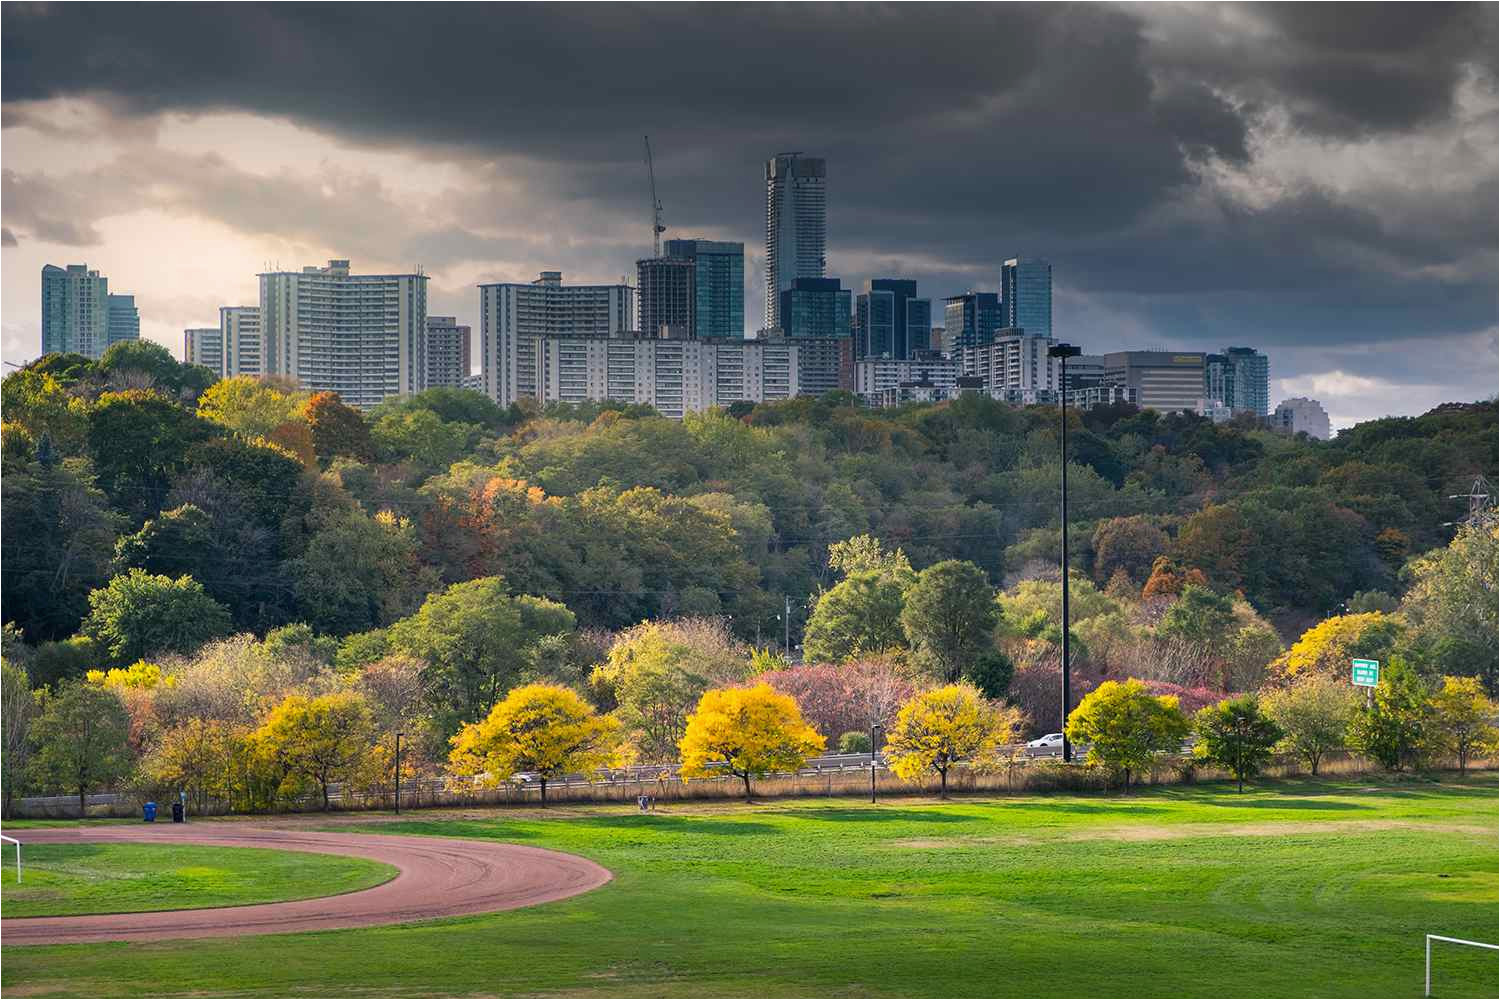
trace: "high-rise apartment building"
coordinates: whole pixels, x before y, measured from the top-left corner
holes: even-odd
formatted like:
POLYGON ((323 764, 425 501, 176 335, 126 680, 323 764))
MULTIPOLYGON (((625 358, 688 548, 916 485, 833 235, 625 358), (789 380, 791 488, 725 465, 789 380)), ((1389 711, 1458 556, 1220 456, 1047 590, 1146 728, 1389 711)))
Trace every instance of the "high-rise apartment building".
POLYGON ((744 292, 744 243, 698 239, 675 239, 664 242, 664 253, 667 257, 687 259, 694 261, 694 335, 703 339, 726 337, 742 339, 745 335, 744 292))
POLYGON ((635 315, 633 290, 627 285, 563 285, 561 271, 545 271, 532 283, 494 283, 480 285, 482 372, 486 394, 505 407, 522 398, 544 400, 549 373, 538 343, 547 338, 604 338, 630 331, 635 315))
POLYGON ((420 392, 426 375, 425 348, 427 277, 421 273, 354 275, 347 259, 331 259, 325 267, 310 266, 294 272, 268 272, 260 275, 260 325, 264 348, 265 373, 293 377, 305 390, 337 392, 345 404, 370 407, 390 396, 420 392))
POLYGON ((1035 337, 1018 328, 1003 328, 986 340, 963 348, 961 352, 960 365, 963 374, 982 378, 985 390, 995 399, 1023 398, 1027 401, 1048 402, 1061 390, 1059 364, 1048 355, 1048 349, 1056 342, 1050 338, 1035 337), (1015 393, 1028 394, 1017 398, 1015 393))
POLYGON ((76 353, 97 359, 109 344, 109 300, 107 278, 83 264, 63 266, 47 265, 42 268, 41 279, 42 353, 76 353))
POLYGON ((786 336, 794 338, 815 337, 852 337, 851 315, 852 297, 850 290, 842 289, 838 278, 796 278, 791 287, 782 293, 779 312, 783 320, 782 329, 786 336))
POLYGON ((693 336, 696 328, 696 260, 692 258, 668 256, 637 261, 637 292, 639 320, 636 330, 654 337, 666 332, 677 335, 693 336))
POLYGON ((1248 413, 1264 418, 1269 410, 1269 362, 1266 356, 1251 348, 1227 347, 1222 353, 1207 355, 1205 361, 1205 399, 1222 402, 1233 414, 1248 413))
POLYGON ((467 325, 459 325, 455 316, 428 316, 426 324, 426 370, 424 388, 450 387, 455 388, 461 387, 471 368, 471 328, 467 325))
POLYGON ((224 366, 223 336, 220 327, 212 328, 190 328, 184 330, 184 346, 183 359, 184 363, 208 368, 217 375, 223 376, 224 366))
POLYGON ((1101 384, 1124 386, 1135 390, 1137 406, 1163 413, 1182 411, 1198 411, 1204 405, 1205 369, 1205 353, 1199 352, 1126 351, 1103 355, 1104 370, 1101 384))
POLYGON ((1053 337, 1052 316, 1052 267, 1048 261, 1038 258, 1017 257, 1005 261, 1001 269, 1001 287, 1002 325, 1024 329, 1029 335, 1046 338, 1053 337))
POLYGON ((911 359, 863 358, 854 362, 854 391, 870 402, 888 390, 899 387, 905 383, 936 388, 943 393, 942 398, 947 398, 954 393, 960 370, 957 359, 946 358, 936 351, 917 351, 911 359))
POLYGON ((261 333, 260 306, 235 306, 231 307, 220 307, 220 330, 223 349, 223 365, 220 370, 223 377, 246 376, 259 376, 268 373, 265 355, 265 343, 261 333))
POLYGON ((107 299, 108 315, 107 346, 118 342, 140 339, 140 319, 134 295, 116 294, 108 294, 107 299))
POLYGON ((1296 397, 1281 401, 1268 421, 1271 429, 1290 434, 1305 433, 1318 440, 1328 440, 1331 436, 1330 418, 1319 401, 1304 397, 1296 397))
POLYGON ((916 351, 928 350, 931 345, 931 300, 916 298, 916 281, 906 279, 874 279, 856 299, 855 318, 855 357, 907 359, 916 351))
POLYGON ((766 162, 766 294, 764 324, 766 329, 785 328, 787 323, 781 313, 783 293, 791 289, 797 278, 822 278, 826 273, 826 161, 821 158, 804 157, 799 153, 783 153, 773 157, 766 162))
POLYGON ((950 353, 956 356, 960 354, 963 348, 984 342, 993 336, 995 332, 1005 326, 1001 321, 1000 297, 995 293, 971 292, 946 298, 944 319, 945 339, 950 346, 950 353))

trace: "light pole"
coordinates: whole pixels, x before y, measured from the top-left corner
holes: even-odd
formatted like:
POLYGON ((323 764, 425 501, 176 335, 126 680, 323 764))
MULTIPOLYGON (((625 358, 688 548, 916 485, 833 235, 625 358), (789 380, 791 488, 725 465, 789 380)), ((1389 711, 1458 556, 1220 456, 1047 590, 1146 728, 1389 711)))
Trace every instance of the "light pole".
POLYGON ((872 723, 870 727, 870 800, 873 805, 876 801, 876 763, 875 758, 877 745, 876 740, 876 732, 883 728, 877 723, 872 723))
POLYGON ((790 630, 791 608, 789 595, 784 595, 785 608, 784 623, 784 656, 790 662, 790 630))
POLYGON ((1060 421, 1061 492, 1061 575, 1062 589, 1061 702, 1062 760, 1066 763, 1072 760, 1072 747, 1065 733, 1070 704, 1070 616, 1069 599, 1070 593, 1068 545, 1067 394, 1066 362, 1068 358, 1080 355, 1082 349, 1065 343, 1058 343, 1049 348, 1048 357, 1060 360, 1058 384, 1060 421))
POLYGON ((395 786, 394 790, 395 814, 400 815, 401 765, 401 740, 404 734, 398 731, 395 735, 395 786))

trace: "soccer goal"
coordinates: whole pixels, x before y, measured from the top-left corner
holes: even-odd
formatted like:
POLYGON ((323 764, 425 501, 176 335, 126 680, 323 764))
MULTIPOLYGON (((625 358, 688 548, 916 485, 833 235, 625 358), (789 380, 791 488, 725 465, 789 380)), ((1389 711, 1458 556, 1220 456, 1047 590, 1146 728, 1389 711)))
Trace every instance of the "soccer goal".
POLYGON ((1475 947, 1500 952, 1500 945, 1479 942, 1432 934, 1427 934, 1425 945, 1425 964, 1424 997, 1430 998, 1432 994, 1432 953, 1434 941, 1464 946, 1475 947))
POLYGON ((15 846, 16 870, 17 883, 21 881, 22 872, 21 851, 21 842, 14 838, 0 833, 0 841, 8 842, 15 846))

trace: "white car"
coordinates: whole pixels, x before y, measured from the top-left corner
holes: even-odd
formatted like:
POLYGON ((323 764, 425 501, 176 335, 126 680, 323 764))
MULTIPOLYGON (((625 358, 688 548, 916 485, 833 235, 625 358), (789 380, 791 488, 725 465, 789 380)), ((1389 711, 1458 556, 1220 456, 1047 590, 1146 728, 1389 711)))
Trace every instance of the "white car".
POLYGON ((1051 733, 1030 741, 1026 745, 1027 749, 1040 750, 1062 750, 1064 737, 1062 733, 1051 733))

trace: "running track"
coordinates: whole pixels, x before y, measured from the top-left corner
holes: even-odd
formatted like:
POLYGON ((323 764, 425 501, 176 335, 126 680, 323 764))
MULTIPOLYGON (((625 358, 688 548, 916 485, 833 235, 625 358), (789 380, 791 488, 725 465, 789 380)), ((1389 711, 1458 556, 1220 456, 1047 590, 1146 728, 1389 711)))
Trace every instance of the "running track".
POLYGON ((111 940, 136 941, 296 932, 371 926, 493 912, 563 899, 601 886, 613 877, 607 869, 580 857, 543 849, 478 840, 346 833, 327 833, 253 826, 247 824, 195 822, 187 825, 109 826, 80 829, 46 828, 22 832, 22 843, 142 843, 264 848, 355 856, 393 865, 400 874, 382 885, 350 893, 314 899, 230 907, 138 913, 5 919, 0 929, 5 945, 78 943, 111 940))

